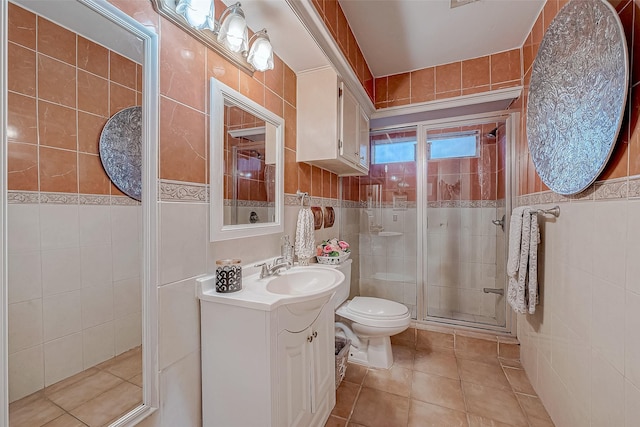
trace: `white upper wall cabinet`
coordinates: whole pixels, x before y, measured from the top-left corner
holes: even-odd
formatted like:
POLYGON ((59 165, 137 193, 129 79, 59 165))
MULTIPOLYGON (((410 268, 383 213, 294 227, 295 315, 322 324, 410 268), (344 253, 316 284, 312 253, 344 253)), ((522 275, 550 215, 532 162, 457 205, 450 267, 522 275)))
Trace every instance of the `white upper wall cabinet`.
POLYGON ((369 164, 369 119, 357 100, 331 67, 326 67, 321 69, 300 73, 297 80, 297 161, 309 163, 343 176, 368 174, 369 164))

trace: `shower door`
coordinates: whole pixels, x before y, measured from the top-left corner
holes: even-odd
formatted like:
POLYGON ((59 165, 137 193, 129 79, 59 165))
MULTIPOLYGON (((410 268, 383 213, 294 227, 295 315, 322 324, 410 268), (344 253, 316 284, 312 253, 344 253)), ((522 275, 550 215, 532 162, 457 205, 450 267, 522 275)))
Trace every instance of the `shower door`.
POLYGON ((426 320, 501 329, 506 325, 505 287, 506 283, 506 212, 510 212, 507 195, 508 143, 506 118, 459 123, 422 127, 421 176, 423 183, 420 196, 422 209, 421 221, 423 225, 421 262, 422 266, 422 294, 421 319, 426 320))

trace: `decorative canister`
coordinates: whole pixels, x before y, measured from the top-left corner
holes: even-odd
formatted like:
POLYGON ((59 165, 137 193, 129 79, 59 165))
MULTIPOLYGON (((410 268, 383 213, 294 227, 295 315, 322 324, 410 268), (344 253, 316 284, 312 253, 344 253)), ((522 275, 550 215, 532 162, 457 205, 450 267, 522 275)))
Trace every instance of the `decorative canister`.
POLYGON ((242 273, 241 260, 237 259, 216 260, 216 292, 225 293, 235 292, 242 289, 242 273))

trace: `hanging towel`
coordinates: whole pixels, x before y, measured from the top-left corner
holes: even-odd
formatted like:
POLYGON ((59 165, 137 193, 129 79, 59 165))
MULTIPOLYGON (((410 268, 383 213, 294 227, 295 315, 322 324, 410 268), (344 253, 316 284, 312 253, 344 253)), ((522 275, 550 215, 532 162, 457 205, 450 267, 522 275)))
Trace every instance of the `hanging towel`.
POLYGON ((538 296, 537 265, 537 248, 540 241, 540 236, 538 222, 537 210, 531 210, 530 242, 529 255, 529 267, 527 288, 528 292, 528 310, 530 314, 535 314, 535 306, 539 303, 538 296))
POLYGON ((507 272, 509 279, 507 300, 516 313, 524 314, 528 312, 532 315, 535 311, 535 306, 538 302, 537 283, 537 247, 540 239, 536 210, 526 206, 514 209, 511 216, 509 242, 509 255, 507 265, 507 272))
POLYGON ((298 257, 298 261, 303 265, 308 264, 308 259, 315 255, 314 221, 313 213, 309 207, 302 207, 299 212, 297 221, 295 241, 295 252, 298 257))

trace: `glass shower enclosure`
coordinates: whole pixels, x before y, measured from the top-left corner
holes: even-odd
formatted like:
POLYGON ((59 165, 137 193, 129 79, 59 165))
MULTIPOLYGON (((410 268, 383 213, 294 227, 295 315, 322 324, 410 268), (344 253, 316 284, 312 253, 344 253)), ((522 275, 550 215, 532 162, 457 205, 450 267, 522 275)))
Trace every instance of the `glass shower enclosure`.
POLYGON ((372 159, 369 176, 360 178, 360 223, 359 246, 360 276, 359 281, 360 295, 384 298, 406 304, 415 320, 469 326, 486 329, 504 330, 507 325, 505 297, 506 287, 506 243, 510 206, 509 162, 507 154, 511 132, 508 116, 494 116, 471 120, 452 121, 375 131, 370 136, 372 159))

